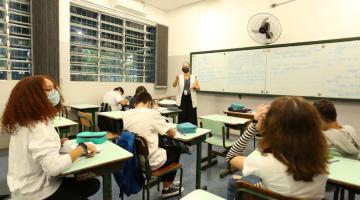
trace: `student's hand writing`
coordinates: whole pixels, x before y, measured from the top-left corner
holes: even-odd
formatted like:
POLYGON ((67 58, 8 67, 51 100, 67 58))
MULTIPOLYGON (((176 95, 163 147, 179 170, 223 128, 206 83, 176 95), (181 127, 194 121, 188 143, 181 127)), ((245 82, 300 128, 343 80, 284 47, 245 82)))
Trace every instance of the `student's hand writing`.
POLYGON ((87 157, 93 157, 96 153, 96 146, 94 144, 90 143, 85 143, 87 146, 88 152, 87 157))

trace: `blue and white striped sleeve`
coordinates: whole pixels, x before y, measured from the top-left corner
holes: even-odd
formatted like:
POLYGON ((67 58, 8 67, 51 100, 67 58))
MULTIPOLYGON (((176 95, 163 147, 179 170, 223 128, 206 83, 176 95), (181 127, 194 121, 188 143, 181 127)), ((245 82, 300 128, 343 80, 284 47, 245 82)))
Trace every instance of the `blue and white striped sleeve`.
POLYGON ((226 161, 229 162, 230 162, 231 159, 235 157, 243 154, 243 152, 245 149, 249 140, 251 140, 258 131, 256 129, 256 123, 251 123, 248 127, 246 131, 241 135, 234 145, 233 144, 226 156, 226 161))

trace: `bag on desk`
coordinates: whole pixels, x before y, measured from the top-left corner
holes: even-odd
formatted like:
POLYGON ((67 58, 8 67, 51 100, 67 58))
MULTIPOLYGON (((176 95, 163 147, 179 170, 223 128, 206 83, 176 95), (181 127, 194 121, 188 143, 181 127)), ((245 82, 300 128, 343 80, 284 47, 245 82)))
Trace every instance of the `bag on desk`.
POLYGON ((228 107, 228 111, 236 112, 240 112, 245 113, 251 111, 251 109, 247 108, 242 105, 238 103, 233 103, 228 107))
POLYGON ((106 132, 81 132, 76 135, 76 141, 77 143, 92 142, 95 144, 101 144, 105 142, 106 140, 106 132))
POLYGON ((189 122, 185 122, 183 123, 177 124, 176 128, 178 132, 179 130, 179 132, 184 134, 191 133, 195 133, 197 128, 198 127, 193 124, 189 122))

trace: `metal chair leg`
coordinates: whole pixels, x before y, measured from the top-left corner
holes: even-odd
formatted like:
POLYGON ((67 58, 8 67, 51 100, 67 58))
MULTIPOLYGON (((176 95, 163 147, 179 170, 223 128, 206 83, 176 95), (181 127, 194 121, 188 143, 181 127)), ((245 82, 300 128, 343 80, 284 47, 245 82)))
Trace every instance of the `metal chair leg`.
POLYGON ((145 191, 146 189, 144 184, 142 191, 142 200, 145 200, 145 191))
POLYGON ((160 179, 158 179, 157 182, 157 190, 160 191, 160 179))
POLYGON ((180 168, 180 181, 179 194, 178 199, 180 199, 182 194, 182 190, 181 192, 182 188, 182 182, 183 174, 183 170, 184 169, 180 168))
POLYGON ((339 196, 339 192, 340 188, 337 186, 335 192, 334 190, 333 200, 338 200, 339 196))
POLYGON ((147 200, 150 200, 150 190, 149 185, 146 186, 147 194, 147 200))

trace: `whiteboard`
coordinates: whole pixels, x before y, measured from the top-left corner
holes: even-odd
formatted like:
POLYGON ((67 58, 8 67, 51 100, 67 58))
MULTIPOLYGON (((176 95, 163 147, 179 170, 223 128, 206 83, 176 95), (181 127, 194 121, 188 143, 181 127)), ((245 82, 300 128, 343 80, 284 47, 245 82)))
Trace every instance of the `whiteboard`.
POLYGON ((220 92, 243 94, 293 95, 299 96, 353 99, 360 99, 360 38, 348 38, 350 39, 333 40, 271 46, 237 49, 233 49, 205 52, 192 52, 191 57, 192 73, 200 80, 201 91, 220 92))

